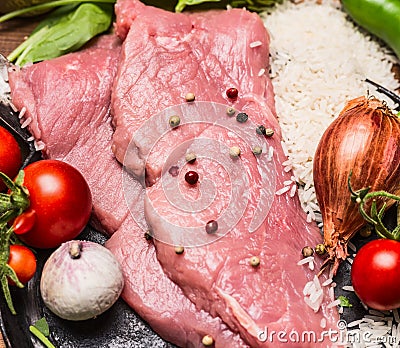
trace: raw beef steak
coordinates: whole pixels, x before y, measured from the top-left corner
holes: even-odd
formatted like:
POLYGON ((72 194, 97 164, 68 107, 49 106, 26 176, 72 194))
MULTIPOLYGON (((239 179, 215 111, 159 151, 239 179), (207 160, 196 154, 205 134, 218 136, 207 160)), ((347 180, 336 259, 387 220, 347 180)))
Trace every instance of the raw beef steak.
MULTIPOLYGON (((120 0, 117 4, 117 31, 123 40, 122 57, 114 85, 112 111, 116 129, 113 139, 113 150, 117 158, 138 178, 146 177, 147 190, 145 204, 145 215, 156 241, 157 257, 168 275, 199 308, 219 317, 252 347, 268 345, 262 338, 262 333, 268 331, 302 333, 312 331, 319 337, 326 327, 335 329, 338 318, 336 309, 326 307, 333 300, 327 296, 312 297, 313 302, 318 298, 317 313, 304 302, 303 288, 318 273, 296 263, 301 259, 301 249, 306 245, 315 245, 322 240, 318 226, 308 223, 295 194, 295 184, 282 165, 286 160, 281 144, 280 129, 275 115, 271 82, 265 73, 268 63, 268 35, 259 17, 244 10, 215 11, 190 14, 175 14, 148 7, 135 0, 120 0), (275 131, 272 137, 261 136, 263 153, 257 158, 252 151, 257 143, 240 136, 237 130, 229 127, 226 119, 233 118, 216 110, 213 114, 200 111, 208 108, 196 103, 200 100, 233 106, 249 116, 255 134, 257 125, 262 125, 275 131), (182 106, 187 92, 196 94, 195 112, 200 118, 197 123, 188 107, 182 106), (173 129, 168 129, 168 119, 177 113, 182 123, 173 129), (185 175, 192 168, 200 177, 195 184, 186 181, 185 175), (186 163, 185 154, 195 151, 200 155, 193 165, 186 163), (234 100, 225 93, 230 88, 237 88, 239 95, 234 100), (235 146, 241 150, 233 160, 229 153, 235 146), (216 230, 213 220, 218 224, 217 234, 211 236, 205 228, 216 230), (230 165, 226 160, 236 161, 237 169, 230 165), (266 183, 269 189, 263 192, 266 183)), ((303 347, 327 346, 331 343, 326 336, 324 342, 302 342, 303 347)), ((247 123, 235 113, 243 127, 249 127, 247 123)), ((321 296, 329 291, 320 289, 321 296)), ((275 347, 283 342, 273 341, 275 347)), ((316 259, 316 268, 322 262, 316 259)), ((291 342, 296 347, 300 342, 291 342)))
MULTIPOLYGON (((113 150, 118 160, 128 166, 136 177, 142 179, 146 174, 146 182, 150 187, 159 178, 168 153, 154 151, 154 155, 148 156, 155 143, 147 138, 138 136, 133 139, 134 135, 152 116, 168 107, 184 103, 187 92, 194 92, 197 101, 211 101, 225 104, 234 103, 235 107, 244 111, 246 107, 254 102, 262 102, 266 108, 274 108, 271 82, 265 72, 268 68, 268 47, 269 41, 266 30, 258 16, 245 10, 210 11, 193 14, 176 14, 145 5, 135 0, 121 0, 116 3, 117 22, 116 31, 124 40, 121 59, 114 85, 112 100, 113 121, 116 127, 113 139, 113 150), (238 88, 240 98, 235 102, 227 97, 226 92, 230 88, 238 88), (125 156, 129 146, 129 156, 125 156)), ((204 130, 204 124, 191 123, 189 132, 180 128, 157 141, 158 148, 169 148, 178 142, 193 138, 204 130)), ((271 119, 273 128, 278 129, 276 119, 271 119)), ((155 128, 161 126, 154 124, 155 128)))
POLYGON ((122 168, 111 153, 111 137, 113 132, 109 112, 111 84, 118 61, 119 46, 115 44, 115 37, 105 37, 93 47, 83 51, 33 65, 10 73, 13 102, 19 109, 27 108, 23 122, 31 118, 28 126, 37 141, 43 143, 45 156, 67 161, 80 170, 88 182, 92 192, 97 226, 109 234, 114 233, 107 245, 121 263, 125 278, 125 285, 122 295, 125 301, 165 339, 182 347, 203 347, 202 338, 206 335, 211 335, 215 341, 215 347, 248 347, 239 336, 228 329, 219 318, 213 318, 206 312, 195 308, 194 304, 185 297, 182 292, 164 273, 155 256, 154 244, 145 240, 144 235, 143 197, 144 189, 135 179, 128 179, 129 190, 125 192, 133 203, 129 208, 135 214, 135 221, 129 213, 123 191, 122 168))

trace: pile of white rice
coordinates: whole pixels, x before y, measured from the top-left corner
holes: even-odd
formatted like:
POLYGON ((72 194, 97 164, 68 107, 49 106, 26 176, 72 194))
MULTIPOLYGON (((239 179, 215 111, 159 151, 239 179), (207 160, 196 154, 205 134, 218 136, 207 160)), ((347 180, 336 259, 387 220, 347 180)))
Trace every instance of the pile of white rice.
MULTIPOLYGON (((399 89, 399 84, 391 70, 393 63, 398 62, 390 49, 369 36, 353 24, 342 10, 338 1, 324 0, 322 4, 317 4, 315 0, 306 0, 298 4, 285 0, 283 4, 262 15, 271 37, 271 69, 270 73, 274 87, 277 113, 283 133, 283 143, 288 159, 285 163, 286 170, 293 170, 294 180, 300 184, 298 192, 302 206, 308 215, 309 221, 315 220, 321 224, 321 217, 316 199, 313 181, 313 157, 321 136, 332 121, 337 117, 347 101, 363 95, 374 95, 387 101, 389 106, 395 106, 391 100, 380 94, 370 85, 365 82, 366 77, 391 90, 399 89)), ((369 342, 362 341, 348 345, 354 347, 395 347, 400 343, 400 322, 398 311, 382 312, 370 310, 368 315, 361 319, 346 325, 349 333, 371 332, 376 339, 369 342)), ((352 286, 347 286, 343 290, 352 291, 352 286)), ((339 300, 334 300, 331 305, 336 305, 339 300)), ((356 252, 354 246, 350 243, 351 249, 356 252)), ((348 261, 353 261, 351 256, 348 261)))
MULTIPOLYGON (((397 89, 399 85, 391 70, 395 58, 392 52, 358 29, 340 8, 340 2, 332 0, 325 0, 319 5, 313 0, 304 1, 298 4, 285 0, 283 4, 276 7, 269 13, 261 14, 271 37, 271 76, 276 96, 276 108, 283 134, 284 148, 288 156, 287 169, 293 170, 295 180, 302 185, 299 190, 299 195, 303 208, 308 214, 309 220, 321 221, 318 207, 315 194, 312 171, 314 154, 322 134, 335 117, 340 113, 346 101, 369 93, 384 98, 381 94, 377 94, 372 86, 364 81, 366 77, 391 90, 397 89)), ((387 99, 389 105, 393 106, 393 102, 387 99)))

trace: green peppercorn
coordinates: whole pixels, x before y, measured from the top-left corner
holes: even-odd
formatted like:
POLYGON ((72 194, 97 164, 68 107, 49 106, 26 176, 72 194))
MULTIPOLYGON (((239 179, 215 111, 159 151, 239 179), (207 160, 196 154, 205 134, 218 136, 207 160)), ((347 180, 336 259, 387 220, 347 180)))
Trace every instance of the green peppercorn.
POLYGON ((313 255, 314 254, 314 250, 313 248, 309 246, 306 246, 302 249, 302 253, 303 257, 309 257, 313 255))
POLYGON ((202 339, 202 343, 203 345, 208 347, 209 346, 213 345, 214 341, 211 335, 205 335, 202 339))
POLYGON ((254 155, 260 155, 262 152, 262 148, 260 146, 257 146, 253 147, 252 151, 254 155))
POLYGON ((367 238, 371 236, 373 228, 371 227, 373 226, 368 225, 366 226, 365 226, 359 231, 359 235, 364 238, 367 238))
POLYGON ((176 115, 174 115, 169 118, 169 124, 172 128, 177 127, 180 123, 180 117, 176 115))
POLYGON ((230 156, 233 158, 234 158, 238 157, 241 153, 241 152, 240 148, 236 146, 232 146, 229 151, 230 156))
POLYGON ((191 152, 190 152, 186 154, 185 158, 186 162, 190 163, 194 163, 195 162, 197 157, 195 153, 191 152))
POLYGON ((232 107, 228 107, 226 110, 227 115, 229 116, 233 116, 236 112, 236 110, 232 107))
POLYGON ((190 92, 185 95, 185 100, 188 102, 193 102, 195 100, 195 96, 194 93, 190 92))
POLYGON ((315 252, 319 255, 321 255, 325 254, 326 250, 325 245, 321 243, 319 244, 317 244, 315 248, 315 252))
POLYGON ((175 249, 175 253, 178 254, 183 254, 184 252, 184 247, 182 246, 176 246, 175 249))
POLYGON ((253 267, 258 267, 260 264, 260 258, 257 256, 252 256, 250 259, 250 265, 253 267))
POLYGON ((265 135, 268 137, 272 137, 274 134, 274 130, 270 128, 269 128, 265 130, 265 135))

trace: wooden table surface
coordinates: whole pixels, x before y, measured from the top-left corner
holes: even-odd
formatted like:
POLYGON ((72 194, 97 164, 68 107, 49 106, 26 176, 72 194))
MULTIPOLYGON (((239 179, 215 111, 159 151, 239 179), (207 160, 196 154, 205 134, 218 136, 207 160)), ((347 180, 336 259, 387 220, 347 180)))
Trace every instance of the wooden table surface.
POLYGON ((30 19, 26 18, 27 19, 17 19, 8 21, 4 23, 0 23, 0 53, 6 56, 22 42, 27 35, 29 35, 38 23, 37 20, 30 19))
MULTIPOLYGON (((37 24, 39 20, 27 19, 21 19, 11 20, 4 23, 0 23, 0 54, 6 56, 21 43, 24 39, 34 28, 37 24)), ((0 331, 0 348, 5 348, 5 344, 4 344, 0 331)))

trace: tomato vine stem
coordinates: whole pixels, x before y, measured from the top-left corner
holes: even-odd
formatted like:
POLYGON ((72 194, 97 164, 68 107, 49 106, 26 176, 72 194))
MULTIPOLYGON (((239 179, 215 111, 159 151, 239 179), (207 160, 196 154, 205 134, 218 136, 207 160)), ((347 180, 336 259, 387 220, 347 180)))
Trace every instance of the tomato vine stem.
POLYGON ((370 187, 365 188, 355 191, 350 184, 352 173, 351 171, 348 177, 348 186, 351 193, 351 200, 359 205, 359 211, 362 216, 369 224, 373 225, 378 236, 382 238, 400 241, 400 237, 399 210, 397 213, 397 224, 395 228, 391 230, 386 227, 382 220, 387 207, 387 202, 383 202, 382 206, 378 211, 377 204, 377 198, 382 198, 388 200, 394 200, 400 203, 400 197, 398 196, 383 190, 369 192, 370 187), (366 211, 366 207, 370 200, 372 200, 369 213, 366 211))

